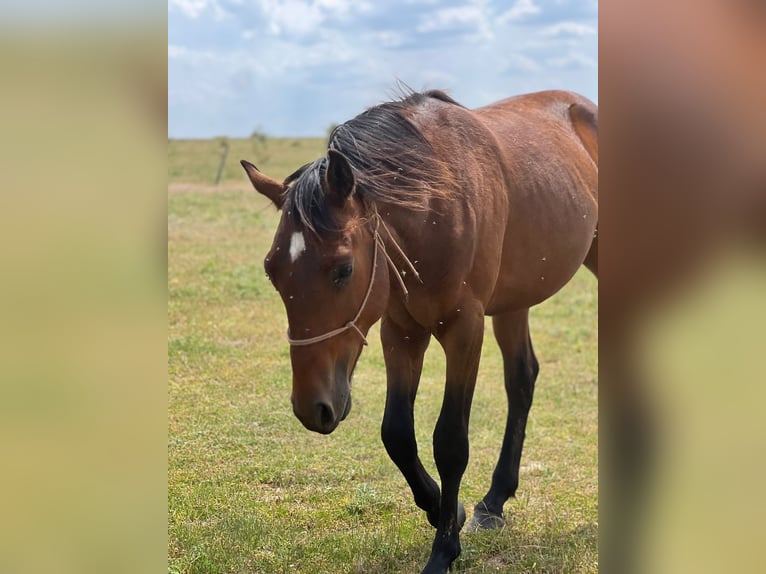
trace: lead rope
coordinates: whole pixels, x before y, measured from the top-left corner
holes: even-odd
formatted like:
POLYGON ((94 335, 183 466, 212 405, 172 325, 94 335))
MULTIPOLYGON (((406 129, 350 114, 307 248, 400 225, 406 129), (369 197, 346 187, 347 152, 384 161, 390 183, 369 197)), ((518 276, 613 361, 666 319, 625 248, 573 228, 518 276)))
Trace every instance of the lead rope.
MULTIPOLYGON (((375 216, 386 232, 390 240, 415 276, 418 281, 422 284, 423 282, 417 270, 396 241, 384 221, 379 216, 376 209, 375 216)), ((408 291, 405 286, 403 278, 404 271, 400 272, 388 254, 382 241, 379 235, 378 236, 385 255, 390 266, 395 273, 405 296, 405 299, 408 295, 408 291)))
POLYGON ((368 343, 365 336, 356 324, 362 313, 370 297, 374 283, 375 273, 377 267, 378 251, 381 250, 399 282, 405 297, 408 297, 408 292, 401 274, 387 252, 379 231, 381 224, 390 239, 417 279, 422 284, 420 276, 414 266, 393 237, 390 231, 375 209, 372 217, 375 221, 375 226, 373 232, 373 259, 370 280, 366 294, 355 317, 343 326, 318 336, 304 339, 292 339, 288 328, 286 336, 288 343, 293 346, 305 346, 324 341, 351 329, 355 330, 361 338, 365 347, 368 343))

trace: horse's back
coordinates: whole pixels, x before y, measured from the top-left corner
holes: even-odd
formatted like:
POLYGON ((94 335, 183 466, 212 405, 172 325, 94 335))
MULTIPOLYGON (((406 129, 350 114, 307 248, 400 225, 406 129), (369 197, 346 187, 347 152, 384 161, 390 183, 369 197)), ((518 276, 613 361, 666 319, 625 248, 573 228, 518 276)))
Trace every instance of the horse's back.
POLYGON ((532 140, 525 143, 535 143, 553 148, 563 143, 578 142, 594 162, 598 164, 598 107, 588 99, 573 92, 558 90, 551 90, 511 97, 474 110, 475 114, 498 139, 504 148, 515 148, 514 143, 525 139, 532 140))

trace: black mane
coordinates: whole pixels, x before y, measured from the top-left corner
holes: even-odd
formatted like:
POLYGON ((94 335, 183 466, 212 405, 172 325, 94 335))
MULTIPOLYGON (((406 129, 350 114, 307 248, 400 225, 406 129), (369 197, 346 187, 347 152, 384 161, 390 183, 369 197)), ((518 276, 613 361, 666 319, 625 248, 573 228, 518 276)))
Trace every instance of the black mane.
MULTIPOLYGON (((409 92, 399 99, 373 107, 334 129, 329 137, 328 148, 342 153, 348 160, 354 172, 357 192, 368 207, 376 202, 387 203, 418 209, 426 208, 428 196, 445 194, 449 186, 444 185, 449 177, 448 165, 436 158, 432 148, 412 120, 418 109, 435 100, 452 105, 460 105, 443 91, 431 90, 421 93, 409 92)), ((298 224, 321 235, 339 230, 332 211, 325 200, 322 185, 327 165, 327 158, 321 158, 302 167, 284 181, 288 188, 285 209, 298 224)))

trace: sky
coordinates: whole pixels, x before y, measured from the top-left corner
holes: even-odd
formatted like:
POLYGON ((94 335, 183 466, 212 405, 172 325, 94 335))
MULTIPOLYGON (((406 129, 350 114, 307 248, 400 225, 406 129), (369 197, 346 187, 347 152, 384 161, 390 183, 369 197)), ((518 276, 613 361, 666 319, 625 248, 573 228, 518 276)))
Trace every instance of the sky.
POLYGON ((168 0, 168 131, 171 138, 246 137, 256 131, 273 136, 324 136, 332 124, 345 122, 371 106, 393 98, 398 80, 417 90, 441 88, 468 108, 481 106, 513 95, 544 89, 568 89, 597 101, 598 0, 204 0, 168 0))

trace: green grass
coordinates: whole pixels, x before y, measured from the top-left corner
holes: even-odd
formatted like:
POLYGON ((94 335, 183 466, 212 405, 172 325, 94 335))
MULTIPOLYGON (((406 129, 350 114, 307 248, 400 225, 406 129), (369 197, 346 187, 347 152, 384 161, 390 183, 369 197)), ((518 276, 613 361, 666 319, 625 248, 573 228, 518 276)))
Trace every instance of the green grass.
MULTIPOLYGON (((225 177, 230 182, 218 188, 201 185, 214 179, 220 145, 216 140, 170 142, 170 191, 168 196, 169 270, 169 573, 417 573, 427 560, 434 531, 414 504, 406 483, 387 456, 378 435, 385 397, 384 363, 375 325, 354 377, 354 407, 349 417, 332 435, 322 436, 306 431, 292 413, 289 400, 291 376, 283 305, 262 271, 262 260, 272 240, 279 215, 249 185, 237 162, 242 158, 253 160, 266 173, 279 178, 322 153, 322 140, 267 140, 254 150, 252 140, 232 140, 225 177)), ((452 568, 456 572, 597 572, 597 284, 587 271, 581 271, 560 294, 532 311, 532 334, 541 369, 527 434, 518 497, 505 505, 510 524, 501 531, 462 534, 463 553, 452 568)), ((489 321, 471 419, 471 455, 459 497, 469 511, 487 489, 501 443, 505 409, 501 362, 489 321)), ((416 410, 417 433, 424 465, 436 476, 430 444, 443 390, 444 357, 436 342, 429 348, 416 410)))

